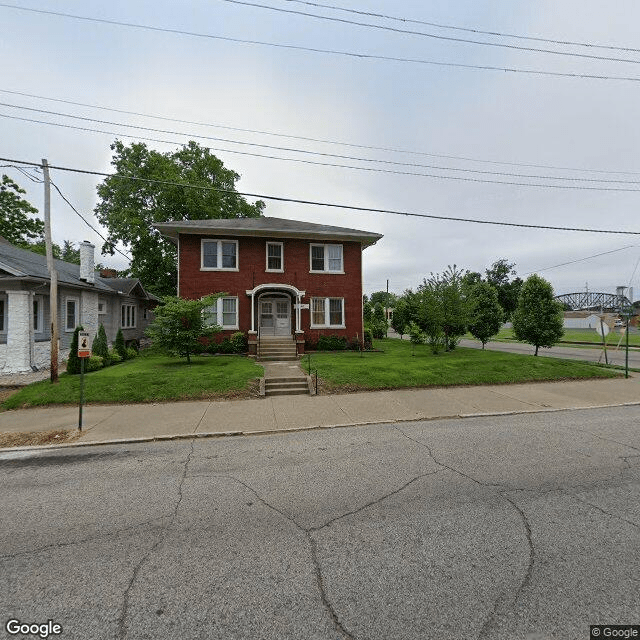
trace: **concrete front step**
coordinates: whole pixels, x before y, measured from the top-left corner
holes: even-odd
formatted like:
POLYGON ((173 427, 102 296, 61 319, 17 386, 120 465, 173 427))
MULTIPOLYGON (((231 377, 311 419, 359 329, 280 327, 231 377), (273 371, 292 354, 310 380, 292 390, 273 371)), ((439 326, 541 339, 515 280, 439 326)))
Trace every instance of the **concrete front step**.
POLYGON ((265 379, 265 385, 272 385, 284 383, 302 383, 306 384, 306 376, 292 376, 288 377, 274 377, 265 379))
POLYGON ((258 357, 258 361, 275 361, 273 362, 282 361, 297 361, 298 359, 297 355, 277 356, 269 356, 261 355, 258 357))
POLYGON ((265 390, 265 397, 274 396, 297 395, 309 395, 308 387, 304 389, 300 388, 298 389, 269 389, 265 390))

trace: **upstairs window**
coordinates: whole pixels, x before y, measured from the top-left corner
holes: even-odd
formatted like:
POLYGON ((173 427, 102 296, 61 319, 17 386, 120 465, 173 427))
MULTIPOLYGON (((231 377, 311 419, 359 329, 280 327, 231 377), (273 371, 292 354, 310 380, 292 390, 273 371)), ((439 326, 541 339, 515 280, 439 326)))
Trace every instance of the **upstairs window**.
POLYGON ((266 272, 284 272, 283 259, 283 242, 267 242, 266 247, 267 255, 266 272))
POLYGON ((238 270, 238 242, 230 240, 201 240, 201 270, 238 270))
POLYGON ((311 244, 310 251, 311 272, 325 272, 344 273, 343 262, 343 249, 342 245, 324 244, 311 244))

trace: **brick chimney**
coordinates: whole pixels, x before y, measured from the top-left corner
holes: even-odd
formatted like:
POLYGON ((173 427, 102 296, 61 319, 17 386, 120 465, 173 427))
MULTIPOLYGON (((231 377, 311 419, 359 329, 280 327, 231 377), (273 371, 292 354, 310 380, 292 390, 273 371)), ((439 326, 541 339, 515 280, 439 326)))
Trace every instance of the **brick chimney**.
POLYGON ((100 277, 103 278, 117 278, 117 272, 115 269, 107 268, 104 268, 100 269, 100 277))
POLYGON ((80 279, 92 284, 95 282, 94 267, 94 252, 95 246, 86 240, 79 244, 80 256, 80 279))

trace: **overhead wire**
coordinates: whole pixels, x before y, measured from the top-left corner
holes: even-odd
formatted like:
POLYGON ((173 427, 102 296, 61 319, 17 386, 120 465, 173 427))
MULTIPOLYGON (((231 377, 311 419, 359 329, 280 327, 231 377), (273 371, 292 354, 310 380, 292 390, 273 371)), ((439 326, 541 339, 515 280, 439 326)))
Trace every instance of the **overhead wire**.
MULTIPOLYGON (((132 258, 130 255, 127 255, 114 246, 101 234, 101 232, 88 222, 86 219, 77 209, 67 198, 62 192, 56 183, 50 180, 50 184, 54 187, 60 196, 67 204, 81 219, 87 226, 91 229, 103 240, 108 244, 112 245, 114 250, 131 262, 132 258)), ((55 167, 49 167, 52 168, 57 168, 55 167)))
MULTIPOLYGON (((440 171, 447 171, 532 179, 578 182, 621 184, 629 184, 640 185, 640 180, 629 180, 594 178, 587 178, 572 176, 533 175, 502 171, 494 171, 437 165, 406 162, 369 158, 324 152, 236 140, 227 138, 175 131, 93 118, 60 112, 0 102, 0 106, 57 116, 94 123, 118 126, 133 129, 138 129, 143 131, 210 140, 243 146, 248 146, 295 153, 362 162, 416 168, 434 169, 440 171)), ((296 161, 293 157, 290 161, 296 161)))
MULTIPOLYGON (((640 231, 585 228, 586 227, 568 227, 498 221, 421 213, 388 209, 376 208, 287 197, 238 191, 211 186, 145 178, 135 176, 100 172, 92 170, 52 165, 48 165, 51 169, 123 180, 130 180, 148 183, 219 192, 231 195, 307 205, 369 213, 377 213, 439 220, 532 229, 595 233, 602 234, 629 235, 640 236, 640 231)), ((33 162, 0 157, 0 161, 12 162, 30 166, 41 166, 41 164, 33 162)))
POLYGON ((640 48, 612 45, 607 45, 588 42, 567 40, 536 36, 529 36, 504 32, 485 30, 481 29, 408 18, 342 7, 341 6, 318 3, 307 0, 283 0, 287 2, 329 9, 342 12, 373 17, 405 23, 418 24, 438 28, 492 36, 556 44, 567 46, 573 46, 597 49, 614 50, 636 53, 640 53, 640 48))
MULTIPOLYGON (((548 183, 526 182, 469 177, 445 175, 420 172, 395 170, 335 163, 328 163, 298 158, 289 158, 233 149, 210 147, 205 147, 211 151, 235 154, 266 159, 327 167, 396 175, 412 176, 473 183, 492 184, 539 188, 567 190, 580 190, 610 192, 622 192, 629 193, 640 192, 640 189, 634 189, 625 187, 552 184, 548 183)), ((61 123, 51 122, 4 114, 0 114, 0 117, 82 131, 155 142, 174 145, 183 143, 173 140, 166 140, 144 136, 101 130, 61 123)))
POLYGON ((268 10, 276 12, 302 16, 322 20, 408 35, 424 37, 444 41, 510 49, 545 54, 603 61, 640 64, 640 60, 629 58, 618 58, 600 55, 556 50, 537 47, 529 47, 505 43, 481 41, 468 38, 441 35, 420 31, 398 28, 384 25, 361 22, 333 16, 320 15, 298 10, 286 9, 244 0, 220 0, 227 3, 268 10))
POLYGON ((546 271, 564 266, 575 264, 581 262, 595 258, 619 252, 628 249, 633 248, 639 245, 629 245, 605 252, 599 253, 581 258, 565 262, 551 266, 539 269, 533 270, 522 275, 527 276, 536 273, 546 271))
POLYGON ((318 143, 356 148, 439 158, 496 165, 517 166, 531 168, 547 169, 618 175, 640 175, 640 172, 620 170, 610 170, 529 163, 493 160, 466 156, 461 156, 390 147, 369 145, 343 141, 303 136, 278 132, 236 127, 213 123, 209 123, 169 117, 81 102, 0 88, 0 93, 5 93, 88 108, 101 110, 159 120, 234 131, 286 138, 318 143))
POLYGON ((529 69, 491 65, 479 65, 442 61, 396 56, 390 56, 316 47, 312 47, 216 35, 163 27, 158 27, 131 22, 112 20, 20 6, 6 3, 0 3, 0 7, 35 13, 91 22, 172 34, 211 39, 228 42, 261 46, 267 46, 282 49, 336 55, 360 59, 407 63, 441 67, 446 68, 458 68, 489 71, 495 71, 551 77, 580 79, 622 81, 629 82, 640 82, 640 77, 591 73, 553 71, 540 69, 529 69))

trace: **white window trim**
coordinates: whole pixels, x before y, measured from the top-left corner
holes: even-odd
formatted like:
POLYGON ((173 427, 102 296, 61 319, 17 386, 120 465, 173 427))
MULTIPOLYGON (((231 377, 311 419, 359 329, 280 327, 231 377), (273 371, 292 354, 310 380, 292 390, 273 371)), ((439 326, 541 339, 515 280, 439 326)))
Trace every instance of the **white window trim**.
POLYGON ((99 315, 106 314, 108 309, 107 302, 106 300, 100 299, 98 301, 98 313, 99 315), (102 305, 104 309, 100 310, 100 309, 100 305, 102 305))
POLYGON ((266 252, 266 265, 265 272, 278 273, 284 273, 284 242, 267 241, 265 250, 266 252), (276 245, 280 246, 281 258, 281 263, 282 267, 279 269, 270 269, 268 265, 269 265, 269 245, 276 245))
POLYGON ((310 329, 317 329, 328 328, 335 329, 346 329, 345 318, 345 305, 344 298, 332 297, 324 297, 316 296, 311 298, 309 310, 310 310, 310 329), (337 325, 330 325, 330 299, 338 299, 342 301, 342 317, 341 324, 337 325), (324 306, 325 320, 324 324, 313 324, 313 299, 324 299, 324 306))
POLYGON ((8 316, 8 296, 4 295, 0 295, 0 300, 4 301, 3 310, 3 320, 2 327, 0 330, 0 334, 7 334, 8 316))
POLYGON ((218 238, 203 238, 201 241, 201 264, 200 271, 239 271, 239 244, 237 240, 218 238), (218 243, 217 248, 217 264, 222 265, 222 243, 234 243, 236 246, 236 268, 210 267, 204 267, 204 244, 208 242, 214 242, 218 243))
POLYGON ((43 296, 34 296, 33 301, 38 303, 38 312, 36 320, 37 324, 34 327, 34 333, 42 333, 44 329, 43 324, 43 296))
MULTIPOLYGON (((120 329, 133 329, 137 328, 137 322, 138 316, 137 305, 130 303, 122 303, 120 311, 120 329), (134 323, 127 325, 123 324, 122 311, 127 307, 134 308, 134 323)), ((125 321, 126 319, 126 311, 125 313, 125 321)))
POLYGON ((215 311, 216 319, 216 324, 224 330, 235 330, 235 331, 239 330, 239 298, 236 296, 224 296, 216 300, 216 307, 215 311), (233 325, 223 325, 223 300, 228 300, 226 299, 231 299, 235 300, 236 309, 235 313, 236 317, 236 323, 233 325))
POLYGON ((333 244, 311 243, 309 249, 310 273, 339 274, 344 274, 344 248, 342 244, 333 244), (328 268, 329 260, 327 248, 333 246, 337 246, 341 248, 341 270, 329 270, 328 268), (312 268, 313 264, 312 257, 312 248, 320 246, 324 248, 324 270, 315 270, 312 268))
POLYGON ((80 324, 79 319, 79 312, 80 308, 79 303, 79 298, 69 296, 65 297, 64 308, 64 320, 65 332, 73 332, 78 325, 80 324), (75 301, 75 322, 73 327, 71 328, 68 327, 67 322, 68 316, 67 311, 68 301, 75 301))

